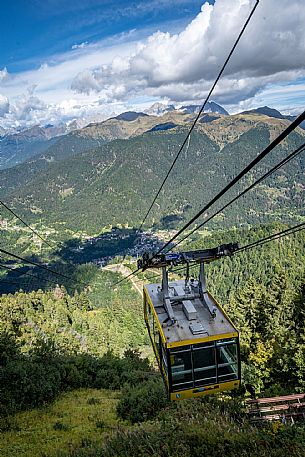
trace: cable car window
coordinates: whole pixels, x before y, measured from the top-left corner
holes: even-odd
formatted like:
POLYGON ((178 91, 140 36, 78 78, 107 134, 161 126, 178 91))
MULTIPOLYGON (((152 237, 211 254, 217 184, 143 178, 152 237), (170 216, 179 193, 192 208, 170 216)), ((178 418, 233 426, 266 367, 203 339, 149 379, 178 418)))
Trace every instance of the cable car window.
POLYGON ((216 343, 217 358, 218 368, 218 376, 219 382, 222 382, 237 379, 238 377, 238 370, 237 355, 238 357, 236 338, 231 340, 222 340, 216 343))
POLYGON ((199 345, 193 346, 193 363, 194 373, 195 387, 202 385, 216 383, 216 358, 215 347, 214 343, 205 346, 201 345, 198 347, 199 345))
POLYGON ((193 381, 192 362, 191 351, 189 350, 187 351, 175 352, 171 352, 170 358, 171 360, 171 366, 172 382, 174 390, 178 390, 186 388, 190 388, 193 387, 193 381))
POLYGON ((213 341, 209 341, 211 342, 203 343, 199 343, 195 345, 193 345, 193 349, 196 350, 200 348, 216 347, 215 346, 215 342, 213 341))

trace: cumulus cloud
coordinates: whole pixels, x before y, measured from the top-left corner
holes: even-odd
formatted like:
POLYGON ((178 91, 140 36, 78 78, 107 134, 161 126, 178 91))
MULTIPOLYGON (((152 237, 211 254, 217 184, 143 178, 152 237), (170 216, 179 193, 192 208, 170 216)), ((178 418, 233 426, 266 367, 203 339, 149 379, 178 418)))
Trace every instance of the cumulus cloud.
MULTIPOLYGON (((214 4, 204 3, 195 18, 178 33, 151 32, 151 28, 141 28, 109 37, 99 42, 74 44, 68 52, 51 56, 39 67, 12 74, 5 67, 0 72, 0 126, 4 127, 50 123, 67 122, 73 119, 95 119, 125 110, 144 110, 154 102, 166 100, 173 104, 198 103, 203 101, 228 54, 253 5, 256 0, 215 0, 214 4)), ((302 0, 262 0, 214 92, 212 98, 232 112, 266 104, 286 111, 301 110, 305 97, 304 87, 305 77, 305 10, 302 0)), ((169 3, 164 0, 153 0, 148 7, 162 8, 169 3)), ((143 8, 147 8, 147 2, 142 2, 143 8)))
POLYGON ((88 94, 92 91, 99 91, 101 88, 96 78, 91 71, 87 70, 83 70, 85 71, 79 73, 74 79, 71 85, 72 90, 75 90, 76 92, 88 94))
POLYGON ((46 111, 47 105, 40 98, 36 96, 34 92, 36 87, 32 85, 28 90, 26 94, 22 94, 11 108, 11 111, 14 115, 15 119, 25 121, 32 120, 39 111, 46 111))
POLYGON ((3 70, 0 70, 0 83, 3 83, 9 80, 9 74, 6 67, 4 67, 3 70))
MULTIPOLYGON (((215 78, 253 5, 255 0, 216 0, 215 4, 204 3, 198 16, 179 34, 157 32, 150 36, 145 43, 141 43, 131 56, 122 58, 118 56, 109 64, 103 65, 94 70, 83 70, 74 79, 70 88, 80 93, 100 92, 105 99, 109 98, 125 100, 140 92, 155 97, 167 97, 173 101, 198 100, 203 98, 215 78)), ((300 0, 266 0, 260 3, 226 70, 225 75, 215 92, 220 103, 235 103, 251 98, 269 84, 287 80, 292 80, 305 75, 305 10, 300 0)))
POLYGON ((0 117, 2 117, 7 113, 9 112, 9 103, 8 98, 0 94, 0 117))

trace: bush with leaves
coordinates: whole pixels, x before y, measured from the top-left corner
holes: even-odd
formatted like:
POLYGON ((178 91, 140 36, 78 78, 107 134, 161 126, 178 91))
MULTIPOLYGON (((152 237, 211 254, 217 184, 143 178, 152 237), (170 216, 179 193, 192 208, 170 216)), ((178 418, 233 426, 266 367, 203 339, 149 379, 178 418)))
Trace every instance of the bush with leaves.
POLYGON ((67 355, 57 352, 50 341, 44 342, 40 341, 38 347, 33 349, 27 354, 23 354, 20 348, 13 337, 3 332, 0 336, 0 412, 12 412, 29 408, 37 407, 52 401, 62 392, 72 388, 90 387, 112 389, 119 389, 126 383, 134 385, 146 379, 153 372, 147 359, 141 359, 139 352, 128 350, 122 358, 109 351, 99 358, 87 354, 73 355, 67 355))
POLYGON ((141 422, 155 417, 159 411, 167 405, 168 401, 162 380, 156 376, 145 382, 135 386, 126 385, 123 389, 122 395, 117 406, 117 413, 119 417, 125 420, 128 420, 133 423, 141 422))

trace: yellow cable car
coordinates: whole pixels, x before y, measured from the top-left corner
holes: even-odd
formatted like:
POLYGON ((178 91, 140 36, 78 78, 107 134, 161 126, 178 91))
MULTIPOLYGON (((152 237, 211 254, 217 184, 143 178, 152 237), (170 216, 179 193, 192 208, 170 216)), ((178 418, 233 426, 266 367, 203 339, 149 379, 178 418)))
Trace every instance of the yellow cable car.
POLYGON ((213 249, 180 253, 173 253, 150 258, 147 254, 143 256, 143 260, 138 263, 143 270, 153 267, 162 267, 162 284, 149 284, 144 287, 144 317, 157 361, 165 383, 170 400, 177 400, 205 395, 238 388, 240 384, 240 368, 239 335, 233 324, 206 289, 204 270, 204 264, 225 255, 232 255, 237 248, 237 244, 229 244, 213 249), (168 282, 168 273, 166 267, 180 264, 187 263, 187 272, 186 279, 168 282), (189 279, 189 262, 196 262, 200 264, 199 280, 189 279))

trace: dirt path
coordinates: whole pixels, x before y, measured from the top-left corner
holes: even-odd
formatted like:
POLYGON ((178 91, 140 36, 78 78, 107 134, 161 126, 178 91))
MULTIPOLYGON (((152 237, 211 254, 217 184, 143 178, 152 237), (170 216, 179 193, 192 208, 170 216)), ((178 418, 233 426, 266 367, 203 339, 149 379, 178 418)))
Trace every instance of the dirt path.
MULTIPOLYGON (((103 267, 103 270, 111 271, 116 272, 122 274, 123 277, 127 277, 132 271, 132 270, 124 265, 120 264, 113 264, 103 267)), ((133 288, 142 296, 142 293, 144 282, 135 276, 132 276, 127 279, 132 283, 133 288)))

